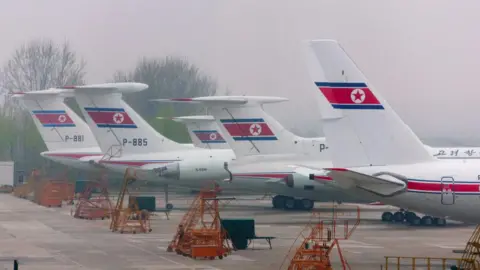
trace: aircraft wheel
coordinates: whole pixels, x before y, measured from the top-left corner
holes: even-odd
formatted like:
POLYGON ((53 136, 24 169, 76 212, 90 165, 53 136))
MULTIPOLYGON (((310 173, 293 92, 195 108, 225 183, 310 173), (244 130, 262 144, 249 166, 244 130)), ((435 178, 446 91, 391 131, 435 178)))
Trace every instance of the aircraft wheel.
POLYGON ((284 208, 288 210, 291 210, 295 208, 295 199, 291 197, 286 197, 284 201, 284 208))
POLYGON ((421 218, 421 224, 425 226, 431 226, 433 224, 433 220, 432 217, 429 216, 425 216, 421 218))
POLYGON ((415 216, 411 218, 410 225, 417 226, 421 225, 421 218, 415 215, 415 216))
POLYGON ((433 224, 437 226, 446 226, 446 219, 444 218, 434 218, 433 220, 433 224))
POLYGON ((396 222, 403 222, 405 218, 405 216, 403 212, 396 212, 393 216, 393 220, 396 222))
POLYGON ((433 218, 430 216, 423 216, 421 220, 421 224, 424 226, 432 226, 433 222, 433 218))
POLYGON ((272 198, 272 202, 273 208, 278 209, 283 208, 284 202, 284 197, 279 195, 277 195, 272 198))
POLYGON ((390 212, 384 212, 382 215, 381 219, 383 220, 381 221, 387 222, 391 222, 393 219, 393 214, 390 212))
POLYGON ((301 209, 305 210, 309 210, 313 209, 314 205, 314 201, 307 199, 302 199, 301 201, 300 199, 300 204, 302 208, 301 209))
POLYGON ((409 223, 411 223, 411 220, 416 217, 418 216, 413 212, 408 211, 406 212, 405 213, 405 220, 409 223))

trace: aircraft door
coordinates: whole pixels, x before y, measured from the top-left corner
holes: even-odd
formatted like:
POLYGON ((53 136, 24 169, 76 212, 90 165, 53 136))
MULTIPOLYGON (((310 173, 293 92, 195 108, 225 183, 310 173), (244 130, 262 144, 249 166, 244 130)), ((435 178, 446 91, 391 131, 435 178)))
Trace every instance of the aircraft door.
POLYGON ((442 177, 441 180, 441 203, 445 205, 453 205, 455 202, 455 191, 454 184, 455 186, 454 178, 452 177, 442 177))

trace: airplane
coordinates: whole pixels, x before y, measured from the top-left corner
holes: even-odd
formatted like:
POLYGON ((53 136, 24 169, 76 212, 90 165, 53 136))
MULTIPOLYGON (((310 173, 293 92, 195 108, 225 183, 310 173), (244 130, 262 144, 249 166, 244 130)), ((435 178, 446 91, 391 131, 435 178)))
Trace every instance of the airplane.
MULTIPOLYGON (((185 99, 158 99, 154 101, 169 102, 178 102, 188 104, 202 104, 208 107, 210 113, 215 119, 223 135, 239 158, 227 164, 228 171, 232 174, 228 182, 235 183, 249 179, 264 180, 250 183, 257 184, 269 183, 269 188, 278 195, 274 196, 272 202, 275 208, 299 209, 311 209, 313 202, 308 199, 312 197, 303 193, 315 193, 319 190, 330 192, 322 192, 322 201, 336 201, 369 203, 379 199, 374 197, 360 197, 355 194, 348 195, 321 181, 312 180, 322 180, 331 181, 330 177, 319 174, 317 169, 312 170, 304 165, 319 168, 321 163, 326 167, 332 167, 330 158, 327 153, 331 151, 328 147, 324 138, 303 138, 292 134, 276 121, 259 106, 247 105, 252 100, 259 100, 266 97, 242 96, 216 96, 212 97, 201 97, 185 99), (275 139, 262 139, 261 135, 266 133, 259 132, 256 137, 252 134, 251 127, 255 124, 254 119, 262 123, 261 130, 267 131, 267 136, 275 135, 275 139), (309 175, 317 173, 314 178, 309 175), (300 188, 305 190, 299 194, 300 188), (294 164, 302 164, 303 166, 298 166, 294 164), (303 143, 296 144, 299 140, 303 143), (296 145, 301 147, 291 147, 296 145)), ((457 153, 463 148, 434 148, 424 144, 425 149, 432 155, 444 152, 449 152, 455 149, 457 153)), ((480 148, 468 148, 468 150, 460 152, 458 156, 467 156, 462 152, 474 151, 480 148)), ((273 99, 281 100, 281 97, 269 97, 273 99)))
POLYGON ((163 119, 172 120, 176 122, 183 123, 186 127, 193 144, 195 147, 211 149, 228 149, 230 148, 220 132, 213 116, 209 115, 192 115, 194 116, 170 117, 157 117, 157 119, 163 119))
POLYGON ((476 211, 480 189, 480 164, 477 159, 440 159, 432 155, 415 134, 402 120, 367 80, 365 76, 336 40, 315 40, 307 43, 307 63, 309 72, 315 84, 315 92, 319 100, 321 115, 323 119, 323 130, 328 141, 332 159, 332 167, 309 166, 308 168, 319 171, 310 176, 322 175, 332 178, 328 184, 342 189, 350 194, 354 193, 359 196, 371 198, 408 210, 406 213, 398 212, 394 214, 387 212, 382 215, 383 220, 395 219, 400 222, 404 219, 413 224, 444 225, 447 218, 459 221, 479 223, 480 215, 476 211), (427 214, 421 218, 411 211, 415 211, 427 214))
MULTIPOLYGON (((110 154, 94 163, 113 171, 122 172, 129 167, 135 167, 139 178, 147 180, 162 181, 167 185, 177 185, 192 188, 202 187, 214 179, 224 189, 232 189, 264 194, 269 191, 277 193, 287 192, 290 196, 305 195, 300 197, 309 202, 327 197, 327 201, 331 201, 333 193, 328 190, 325 194, 304 189, 304 187, 292 189, 283 184, 275 184, 290 176, 283 174, 276 174, 273 185, 267 180, 271 178, 244 175, 242 181, 237 181, 233 184, 224 184, 223 180, 228 178, 229 174, 225 169, 225 163, 237 158, 231 149, 206 149, 185 147, 164 137, 151 128, 140 116, 123 101, 121 97, 122 93, 140 91, 147 87, 133 84, 129 87, 127 82, 121 86, 109 84, 78 86, 72 86, 68 89, 74 89, 75 97, 87 122, 98 141, 100 148, 110 154)), ((280 99, 264 97, 252 100, 250 104, 260 104, 278 102, 280 99)), ((314 147, 318 152, 318 144, 314 147)), ((324 186, 321 183, 313 185, 324 186)))
POLYGON ((87 124, 73 111, 63 102, 66 97, 73 97, 73 92, 70 92, 58 89, 48 89, 28 92, 12 93, 12 98, 19 100, 23 106, 30 114, 47 148, 47 151, 42 152, 41 156, 67 166, 83 170, 95 170, 88 162, 88 160, 95 159, 100 159, 103 155, 94 137, 87 124))

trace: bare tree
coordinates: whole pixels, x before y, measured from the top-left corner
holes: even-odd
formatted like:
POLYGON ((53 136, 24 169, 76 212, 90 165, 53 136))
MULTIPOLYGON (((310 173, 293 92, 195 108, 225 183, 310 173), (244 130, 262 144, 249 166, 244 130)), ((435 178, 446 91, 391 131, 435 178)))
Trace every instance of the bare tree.
POLYGON ((6 109, 12 110, 16 107, 12 100, 9 99, 5 92, 18 91, 32 91, 46 89, 53 87, 71 84, 83 84, 85 74, 84 70, 85 66, 85 61, 79 58, 72 49, 68 42, 59 45, 48 39, 40 39, 38 40, 33 40, 19 47, 13 54, 10 60, 7 61, 2 70, 2 83, 1 88, 4 93, 6 109))
MULTIPOLYGON (((200 69, 183 58, 169 56, 164 58, 144 58, 139 61, 134 69, 130 72, 118 71, 114 74, 113 79, 115 82, 132 81, 145 83, 149 85, 149 89, 132 95, 126 95, 125 99, 134 109, 147 118, 158 116, 158 103, 149 102, 150 99, 163 98, 179 98, 201 96, 210 96, 216 94, 217 84, 215 80, 209 76, 201 72, 200 69)), ((183 113, 188 113, 190 107, 180 106, 175 106, 176 111, 183 113)))
POLYGON ((67 42, 60 44, 56 44, 52 40, 44 39, 33 40, 19 47, 5 64, 1 71, 0 92, 1 90, 3 100, 2 113, 0 117, 13 123, 14 132, 12 140, 2 142, 9 144, 11 149, 10 153, 10 158, 21 163, 20 167, 28 168, 32 166, 37 166, 42 160, 38 154, 44 147, 37 131, 29 114, 24 112, 10 97, 9 92, 42 90, 54 87, 75 84, 83 84, 85 74, 84 70, 86 62, 79 58, 67 42))

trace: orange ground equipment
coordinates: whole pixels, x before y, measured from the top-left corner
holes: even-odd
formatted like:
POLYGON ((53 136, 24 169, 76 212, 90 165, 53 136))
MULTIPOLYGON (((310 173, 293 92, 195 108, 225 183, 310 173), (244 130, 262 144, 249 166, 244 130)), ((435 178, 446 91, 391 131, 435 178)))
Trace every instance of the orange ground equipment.
POLYGON ((128 194, 128 186, 137 180, 136 178, 134 170, 130 168, 127 168, 124 175, 124 182, 120 191, 117 202, 115 208, 112 212, 112 218, 110 228, 113 232, 120 231, 120 233, 129 232, 135 233, 140 232, 147 233, 152 231, 150 224, 150 213, 147 211, 140 211, 137 202, 134 200, 130 200, 127 207, 124 209, 124 202, 125 194, 128 194))
MULTIPOLYGON (((289 265, 288 270, 332 270, 333 268, 330 259, 331 253, 334 247, 337 247, 341 265, 343 270, 351 269, 343 255, 339 244, 339 240, 347 240, 352 234, 360 222, 360 210, 358 206, 357 208, 355 220, 349 219, 338 220, 338 215, 344 214, 341 211, 340 214, 335 206, 333 212, 327 213, 316 210, 312 210, 312 218, 310 224, 299 234, 304 238, 301 244, 297 249, 289 265), (307 236, 302 233, 309 231, 307 236), (322 217, 323 214, 326 218, 322 217)), ((283 262, 287 259, 288 255, 283 262)))
POLYGON ((480 225, 478 225, 472 234, 466 245, 465 251, 462 257, 462 259, 460 265, 458 269, 472 270, 476 270, 480 269, 480 225))
POLYGON ((195 199, 192 204, 189 210, 184 216, 179 224, 177 232, 168 247, 167 251, 171 252, 175 251, 178 254, 195 258, 204 258, 213 259, 217 257, 221 259, 231 253, 232 249, 227 240, 226 231, 222 229, 219 213, 219 200, 232 200, 232 198, 217 198, 217 193, 220 191, 216 185, 214 189, 203 189, 195 199))
POLYGON ((107 186, 108 186, 107 178, 103 177, 98 181, 91 181, 87 184, 85 189, 79 197, 77 203, 74 207, 72 212, 75 218, 86 219, 101 219, 110 218, 113 208, 109 195, 107 186), (98 190, 100 191, 98 195, 93 196, 93 191, 98 190))
POLYGON ((48 207, 62 207, 62 202, 64 198, 64 182, 52 180, 40 180, 35 183, 34 201, 40 205, 48 207))

